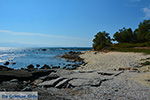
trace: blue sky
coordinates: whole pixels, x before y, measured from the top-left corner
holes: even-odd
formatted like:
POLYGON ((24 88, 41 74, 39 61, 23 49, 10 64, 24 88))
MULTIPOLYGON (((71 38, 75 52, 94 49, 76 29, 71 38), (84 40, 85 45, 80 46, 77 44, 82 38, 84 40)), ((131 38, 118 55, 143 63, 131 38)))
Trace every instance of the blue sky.
POLYGON ((150 19, 150 0, 0 0, 0 46, 13 46, 22 47, 26 46, 41 47, 88 47, 92 45, 92 40, 97 32, 101 31, 105 31, 111 34, 111 36, 117 31, 123 27, 135 29, 139 23, 145 19, 150 19))

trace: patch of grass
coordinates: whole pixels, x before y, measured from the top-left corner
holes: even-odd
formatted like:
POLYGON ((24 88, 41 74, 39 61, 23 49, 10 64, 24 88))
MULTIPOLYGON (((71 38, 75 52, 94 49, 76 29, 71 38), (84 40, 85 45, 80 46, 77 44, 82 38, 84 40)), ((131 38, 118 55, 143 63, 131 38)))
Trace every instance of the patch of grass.
POLYGON ((141 53, 150 54, 150 42, 147 42, 143 43, 123 43, 113 44, 111 50, 113 51, 126 52, 137 52, 141 53))
POLYGON ((128 48, 141 47, 150 47, 150 42, 147 42, 143 43, 121 43, 115 44, 112 46, 116 47, 123 48, 128 48))
POLYGON ((145 61, 147 62, 141 63, 141 65, 146 66, 146 65, 150 65, 150 61, 145 61))
POLYGON ((136 52, 141 53, 150 54, 150 49, 143 49, 129 48, 124 48, 116 47, 112 47, 111 51, 112 50, 113 51, 126 52, 136 52))

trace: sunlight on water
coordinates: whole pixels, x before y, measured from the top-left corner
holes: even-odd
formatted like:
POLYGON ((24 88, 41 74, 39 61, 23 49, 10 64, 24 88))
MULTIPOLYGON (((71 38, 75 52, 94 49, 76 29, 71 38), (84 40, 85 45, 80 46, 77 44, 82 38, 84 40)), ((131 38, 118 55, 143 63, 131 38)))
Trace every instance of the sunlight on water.
POLYGON ((28 66, 30 64, 32 64, 36 66, 36 64, 38 64, 42 66, 45 64, 49 65, 58 66, 64 67, 67 64, 69 64, 73 62, 68 62, 65 60, 58 57, 56 56, 61 55, 67 52, 72 51, 81 51, 90 50, 88 49, 84 49, 80 48, 82 49, 74 48, 16 48, 4 47, 0 47, 0 64, 2 65, 7 61, 11 63, 15 63, 14 62, 17 64, 9 64, 8 67, 16 68, 20 68, 28 66))

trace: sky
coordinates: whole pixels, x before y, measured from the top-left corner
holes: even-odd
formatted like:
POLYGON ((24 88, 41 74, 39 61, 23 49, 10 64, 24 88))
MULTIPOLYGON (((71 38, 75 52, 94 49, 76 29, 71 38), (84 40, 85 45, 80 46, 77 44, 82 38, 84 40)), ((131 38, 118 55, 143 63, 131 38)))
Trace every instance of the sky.
POLYGON ((124 27, 128 28, 132 28, 133 30, 137 28, 139 23, 146 19, 150 19, 150 0, 0 0, 0 46, 3 47, 92 47, 92 42, 94 35, 100 31, 105 31, 110 33, 111 38, 115 32, 124 27))

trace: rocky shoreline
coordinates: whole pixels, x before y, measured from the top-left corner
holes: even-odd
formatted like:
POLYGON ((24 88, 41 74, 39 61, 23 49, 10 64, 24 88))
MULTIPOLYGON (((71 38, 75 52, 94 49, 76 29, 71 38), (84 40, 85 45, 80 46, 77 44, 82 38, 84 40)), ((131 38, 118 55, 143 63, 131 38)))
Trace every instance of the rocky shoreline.
MULTIPOLYGON (((134 78, 134 76, 137 76, 141 74, 141 73, 130 71, 125 70, 123 71, 103 71, 93 70, 85 71, 75 70, 55 69, 41 69, 37 70, 28 71, 18 70, 11 70, 0 72, 1 81, 0 84, 0 91, 38 91, 39 95, 39 100, 47 100, 45 99, 52 100, 100 100, 131 100, 149 100, 149 96, 150 88, 144 85, 142 85, 135 81, 128 78, 134 78)), ((150 74, 148 71, 146 74, 150 74)))
MULTIPOLYGON (((34 68, 34 66, 32 65, 28 65, 26 69, 12 69, 5 66, 0 66, 0 91, 38 91, 39 96, 39 100, 149 100, 150 98, 150 85, 149 81, 150 77, 150 71, 141 71, 138 67, 134 68, 128 67, 122 68, 115 70, 105 70, 99 69, 85 70, 77 70, 81 68, 79 67, 75 68, 75 70, 69 70, 66 68, 63 69, 59 68, 49 68, 49 66, 45 65, 43 67, 39 68, 34 68)), ((84 66, 86 67, 91 62, 87 62, 87 59, 82 57, 82 56, 87 54, 80 53, 70 52, 64 55, 63 58, 65 58, 72 61, 79 61, 83 63, 79 66, 84 66)))

